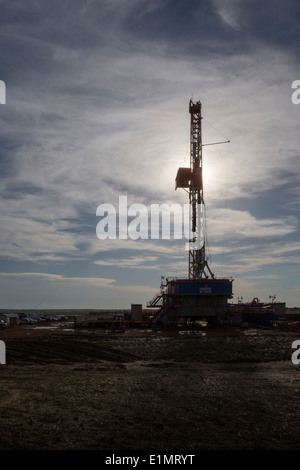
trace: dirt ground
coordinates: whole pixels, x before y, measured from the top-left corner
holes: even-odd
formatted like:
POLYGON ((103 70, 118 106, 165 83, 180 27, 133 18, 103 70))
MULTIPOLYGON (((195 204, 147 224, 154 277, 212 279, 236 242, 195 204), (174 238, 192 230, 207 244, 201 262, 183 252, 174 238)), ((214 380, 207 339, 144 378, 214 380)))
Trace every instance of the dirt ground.
POLYGON ((0 337, 6 344, 6 365, 0 365, 0 450, 168 450, 172 451, 231 450, 300 450, 300 399, 300 367, 291 363, 292 343, 300 334, 276 330, 244 329, 237 327, 204 328, 198 331, 170 331, 160 332, 133 330, 120 334, 109 334, 103 331, 75 331, 71 328, 41 328, 20 326, 0 331, 0 337))

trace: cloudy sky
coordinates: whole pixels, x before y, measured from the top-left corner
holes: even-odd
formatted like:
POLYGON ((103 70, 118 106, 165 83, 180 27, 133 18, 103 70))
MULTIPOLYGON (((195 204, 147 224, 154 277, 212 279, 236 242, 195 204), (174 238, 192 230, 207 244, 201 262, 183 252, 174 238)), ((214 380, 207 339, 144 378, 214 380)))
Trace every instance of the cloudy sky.
POLYGON ((127 196, 128 204, 186 204, 188 200, 185 190, 175 190, 175 179, 178 167, 189 165, 189 99, 202 102, 203 143, 231 140, 229 144, 203 147, 207 245, 210 266, 216 277, 229 276, 234 278, 234 301, 241 297, 247 302, 255 297, 267 302, 272 295, 291 306, 300 305, 299 277, 300 249, 299 226, 300 106, 292 102, 292 82, 300 78, 300 32, 299 28, 300 6, 297 0, 72 0, 39 0, 17 1, 0 0, 0 78, 6 84, 6 104, 0 104, 0 207, 1 221, 0 308, 130 308, 130 303, 147 303, 159 289, 161 276, 188 276, 188 257, 184 240, 98 239, 95 229, 101 218, 95 214, 99 205, 110 204, 118 210, 119 196, 127 196))

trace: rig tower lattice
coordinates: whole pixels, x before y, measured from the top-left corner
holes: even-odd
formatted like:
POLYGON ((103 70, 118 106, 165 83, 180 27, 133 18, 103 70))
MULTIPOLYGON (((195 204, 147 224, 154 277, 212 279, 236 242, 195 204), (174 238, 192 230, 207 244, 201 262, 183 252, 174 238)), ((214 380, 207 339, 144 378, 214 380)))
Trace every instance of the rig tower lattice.
POLYGON ((202 150, 201 101, 194 103, 191 99, 189 103, 190 123, 190 168, 179 168, 176 179, 176 183, 175 190, 179 187, 184 188, 188 188, 189 196, 189 201, 191 210, 190 219, 190 236, 189 261, 189 279, 214 278, 214 276, 210 269, 206 258, 205 249, 205 226, 204 213, 205 209, 203 193, 203 173, 202 150))

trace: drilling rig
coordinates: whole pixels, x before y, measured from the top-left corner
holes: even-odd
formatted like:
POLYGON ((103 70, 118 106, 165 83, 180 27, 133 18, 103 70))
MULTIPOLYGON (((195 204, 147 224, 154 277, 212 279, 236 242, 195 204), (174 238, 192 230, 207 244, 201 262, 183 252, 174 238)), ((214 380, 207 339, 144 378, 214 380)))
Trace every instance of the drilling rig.
POLYGON ((205 253, 205 231, 203 187, 203 167, 202 156, 201 101, 193 103, 191 99, 189 105, 190 121, 190 168, 179 168, 177 172, 175 190, 178 188, 187 188, 189 195, 189 202, 191 211, 190 228, 189 268, 189 279, 197 279, 205 277, 214 277, 208 265, 205 253))
POLYGON ((202 126, 201 101, 194 102, 190 100, 189 104, 190 122, 190 166, 178 169, 175 181, 175 189, 182 188, 188 192, 190 213, 189 223, 190 241, 189 239, 188 279, 168 278, 161 283, 160 290, 146 306, 158 309, 152 320, 155 323, 162 323, 166 326, 176 324, 180 322, 190 322, 194 323, 199 320, 205 320, 210 323, 222 322, 228 315, 228 299, 232 297, 232 278, 216 278, 210 268, 206 257, 205 242, 205 218, 204 213, 205 209, 203 191, 202 126))

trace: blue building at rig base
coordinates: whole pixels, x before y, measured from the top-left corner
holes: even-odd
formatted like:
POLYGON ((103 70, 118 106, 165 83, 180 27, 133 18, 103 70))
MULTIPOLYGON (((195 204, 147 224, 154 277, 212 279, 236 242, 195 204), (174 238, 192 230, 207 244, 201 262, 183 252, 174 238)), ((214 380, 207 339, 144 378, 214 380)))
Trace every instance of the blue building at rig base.
POLYGON ((233 279, 225 278, 178 279, 172 278, 168 278, 164 281, 162 281, 160 290, 156 295, 146 306, 159 309, 154 316, 154 321, 158 322, 162 322, 166 325, 174 325, 179 323, 188 321, 195 322, 199 320, 205 320, 210 323, 217 323, 225 321, 228 317, 228 299, 233 297, 232 288, 233 279))

